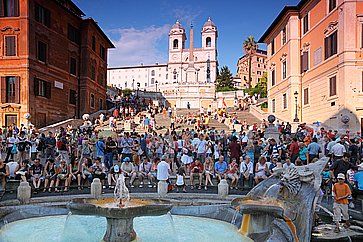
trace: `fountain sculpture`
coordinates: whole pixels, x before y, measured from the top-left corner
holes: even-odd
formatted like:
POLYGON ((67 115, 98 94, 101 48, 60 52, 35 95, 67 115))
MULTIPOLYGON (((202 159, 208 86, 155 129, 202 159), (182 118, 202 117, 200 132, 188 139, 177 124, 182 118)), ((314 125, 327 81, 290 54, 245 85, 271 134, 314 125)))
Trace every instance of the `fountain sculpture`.
POLYGON ((328 160, 327 158, 323 158, 318 161, 304 166, 299 166, 275 173, 275 174, 259 184, 250 191, 245 198, 239 199, 235 199, 232 203, 243 215, 240 233, 249 237, 255 241, 259 242, 266 241, 287 242, 310 241, 314 210, 316 201, 316 195, 319 193, 321 181, 321 173, 328 160))
POLYGON ((114 192, 114 198, 90 199, 75 199, 67 205, 70 210, 71 210, 72 214, 85 215, 93 215, 106 217, 107 221, 107 229, 103 239, 106 242, 128 242, 133 240, 136 238, 136 234, 133 228, 133 220, 135 217, 146 216, 156 216, 165 214, 171 210, 172 205, 168 204, 163 204, 161 201, 157 200, 130 199, 129 192, 125 184, 125 178, 122 173, 117 180, 114 192))

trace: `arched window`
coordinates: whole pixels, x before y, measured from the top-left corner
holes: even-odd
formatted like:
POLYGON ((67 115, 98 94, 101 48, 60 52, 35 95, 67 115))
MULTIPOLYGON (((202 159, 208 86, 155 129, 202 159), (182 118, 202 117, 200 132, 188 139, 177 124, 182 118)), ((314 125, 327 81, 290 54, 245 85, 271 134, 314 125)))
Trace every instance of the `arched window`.
POLYGON ((173 44, 173 49, 178 49, 178 40, 176 39, 174 39, 173 44))
POLYGON ((151 76, 155 76, 155 70, 152 70, 151 72, 151 76))
POLYGON ((211 37, 207 37, 206 40, 206 47, 211 47, 211 37))

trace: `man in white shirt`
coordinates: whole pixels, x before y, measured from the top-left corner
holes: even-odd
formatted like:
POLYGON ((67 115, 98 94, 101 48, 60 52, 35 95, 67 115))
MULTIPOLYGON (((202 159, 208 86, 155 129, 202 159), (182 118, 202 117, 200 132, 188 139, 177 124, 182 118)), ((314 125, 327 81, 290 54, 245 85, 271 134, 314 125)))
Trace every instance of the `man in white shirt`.
POLYGON ((248 156, 246 156, 244 161, 243 162, 243 157, 240 158, 240 163, 241 161, 240 168, 240 181, 241 189, 245 188, 244 187, 244 182, 247 181, 248 181, 248 185, 250 189, 251 188, 253 187, 253 181, 254 177, 253 172, 253 162, 251 162, 251 158, 248 156))
POLYGON ((334 159, 341 159, 343 156, 345 152, 346 154, 346 149, 344 145, 342 143, 344 142, 341 140, 335 144, 331 149, 330 152, 334 157, 334 159))
POLYGON ((170 166, 168 162, 166 162, 166 157, 163 157, 162 159, 157 166, 157 180, 162 181, 167 181, 169 178, 170 170, 170 166))

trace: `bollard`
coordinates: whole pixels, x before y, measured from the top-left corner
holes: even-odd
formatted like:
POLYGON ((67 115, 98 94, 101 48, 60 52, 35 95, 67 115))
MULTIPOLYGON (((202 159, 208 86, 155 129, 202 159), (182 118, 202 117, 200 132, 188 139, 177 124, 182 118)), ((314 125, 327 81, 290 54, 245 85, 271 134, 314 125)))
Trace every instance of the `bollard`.
POLYGON ((102 192, 102 186, 101 182, 99 178, 95 178, 91 184, 91 193, 92 197, 97 198, 99 198, 101 196, 102 192))
POLYGON ((24 181, 22 181, 19 186, 17 190, 17 198, 20 202, 22 204, 26 204, 30 202, 31 194, 31 188, 28 182, 24 181))
POLYGON ((159 181, 158 184, 158 195, 161 197, 165 197, 168 191, 168 183, 165 181, 159 181))
POLYGON ((218 185, 218 194, 220 197, 224 197, 228 195, 229 191, 229 186, 226 179, 222 179, 218 185))

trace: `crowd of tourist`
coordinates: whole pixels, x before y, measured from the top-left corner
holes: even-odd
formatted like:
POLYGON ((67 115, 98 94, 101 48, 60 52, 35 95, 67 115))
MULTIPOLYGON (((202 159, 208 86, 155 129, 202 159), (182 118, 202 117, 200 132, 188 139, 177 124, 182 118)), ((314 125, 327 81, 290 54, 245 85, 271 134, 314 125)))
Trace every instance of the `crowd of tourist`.
POLYGON ((228 179, 231 189, 249 189, 271 176, 279 169, 286 169, 315 162, 321 157, 326 156, 330 158, 329 163, 322 174, 323 180, 322 188, 325 193, 337 193, 338 185, 331 186, 342 178, 355 196, 363 191, 363 166, 360 161, 363 154, 362 139, 360 133, 353 134, 348 131, 342 135, 335 130, 313 129, 302 123, 294 133, 289 123, 275 123, 280 135, 278 140, 272 138, 266 139, 264 133, 268 124, 264 121, 259 124, 250 124, 225 110, 202 110, 197 114, 190 113, 186 116, 177 115, 176 108, 157 107, 147 103, 138 101, 134 96, 129 99, 121 99, 112 114, 108 116, 102 114, 86 126, 60 128, 55 132, 39 132, 35 127, 22 125, 18 128, 14 125, 0 129, 2 159, 0 159, 0 172, 1 190, 5 192, 7 179, 30 181, 35 193, 42 192, 66 192, 71 188, 82 189, 90 184, 94 178, 99 178, 105 188, 113 189, 118 176, 122 173, 127 177, 128 187, 155 187, 158 180, 168 180, 171 190, 187 192, 186 186, 190 189, 208 189, 216 184, 222 179, 228 179), (221 123, 226 116, 232 117, 234 123, 241 124, 241 131, 217 130, 209 125, 209 119, 218 119, 221 123), (133 121, 137 116, 143 132, 128 132, 118 129, 116 121, 127 120, 133 121), (171 119, 171 127, 164 132, 159 131, 154 116, 159 112, 171 119), (101 126, 108 123, 114 132, 111 136, 102 135, 101 126), (195 125, 187 128, 176 130, 176 124, 195 125))

